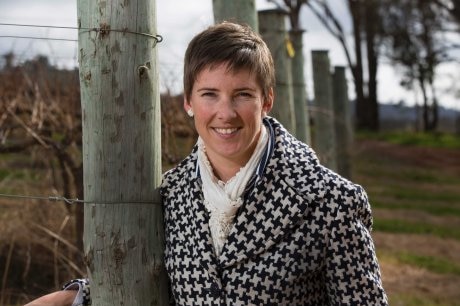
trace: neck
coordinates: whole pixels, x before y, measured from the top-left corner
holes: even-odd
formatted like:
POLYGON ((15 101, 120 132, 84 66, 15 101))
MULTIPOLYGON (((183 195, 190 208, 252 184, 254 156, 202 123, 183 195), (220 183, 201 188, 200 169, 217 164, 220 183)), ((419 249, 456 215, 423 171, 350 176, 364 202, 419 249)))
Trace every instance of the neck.
POLYGON ((244 167, 245 163, 244 164, 238 163, 236 163, 230 160, 211 160, 209 156, 208 155, 209 163, 210 161, 215 176, 220 180, 224 182, 226 182, 236 175, 241 168, 244 167))

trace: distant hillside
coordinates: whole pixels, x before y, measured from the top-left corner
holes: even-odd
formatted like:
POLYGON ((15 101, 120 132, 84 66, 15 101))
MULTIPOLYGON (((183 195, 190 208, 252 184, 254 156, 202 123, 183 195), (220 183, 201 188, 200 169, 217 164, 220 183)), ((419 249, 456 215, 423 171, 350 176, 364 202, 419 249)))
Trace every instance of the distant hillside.
MULTIPOLYGON (((422 107, 412 107, 396 104, 380 104, 379 111, 380 124, 382 130, 400 129, 411 130, 415 130, 417 127, 417 119, 422 117, 422 107)), ((460 112, 456 110, 447 108, 440 106, 439 109, 439 124, 438 131, 456 133, 460 132, 460 112)), ((418 124, 419 128, 422 125, 418 124)))
MULTIPOLYGON (((380 126, 382 131, 395 130, 405 130, 410 131, 421 130, 422 108, 422 107, 407 106, 400 104, 379 104, 379 112, 380 126), (417 125, 417 117, 419 121, 417 125)), ((458 110, 447 108, 439 106, 439 122, 438 131, 442 132, 455 133, 460 134, 460 111, 458 110)), ((351 109, 354 116, 355 113, 355 105, 353 101, 351 103, 351 109)), ((313 101, 309 101, 309 105, 313 105, 313 101)))

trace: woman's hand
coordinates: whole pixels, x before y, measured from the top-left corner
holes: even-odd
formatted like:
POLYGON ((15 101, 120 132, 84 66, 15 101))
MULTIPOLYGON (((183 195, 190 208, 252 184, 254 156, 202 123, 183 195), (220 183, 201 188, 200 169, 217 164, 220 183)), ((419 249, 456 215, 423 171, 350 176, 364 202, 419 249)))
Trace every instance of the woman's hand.
POLYGON ((76 290, 63 290, 65 291, 60 291, 54 292, 36 299, 25 305, 23 306, 71 306, 75 298, 78 291, 76 290))

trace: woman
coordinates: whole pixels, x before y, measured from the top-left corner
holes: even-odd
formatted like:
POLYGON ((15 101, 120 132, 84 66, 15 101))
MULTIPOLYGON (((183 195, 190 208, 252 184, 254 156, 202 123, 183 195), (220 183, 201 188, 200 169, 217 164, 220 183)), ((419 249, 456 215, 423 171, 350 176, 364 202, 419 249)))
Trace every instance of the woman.
POLYGON ((190 155, 176 167, 165 174, 161 188, 164 205, 166 247, 165 252, 165 263, 175 304, 183 305, 387 305, 370 231, 372 221, 369 202, 363 189, 322 166, 311 149, 288 133, 276 119, 267 116, 273 105, 274 70, 272 57, 266 45, 259 36, 244 26, 225 22, 209 28, 196 36, 190 43, 185 55, 184 78, 184 109, 194 120, 199 136, 197 144, 190 155))

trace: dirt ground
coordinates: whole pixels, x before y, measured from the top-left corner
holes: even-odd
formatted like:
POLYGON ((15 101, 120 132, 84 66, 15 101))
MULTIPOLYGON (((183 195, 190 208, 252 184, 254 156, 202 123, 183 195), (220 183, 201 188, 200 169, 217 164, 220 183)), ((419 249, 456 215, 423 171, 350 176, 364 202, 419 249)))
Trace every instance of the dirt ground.
MULTIPOLYGON (((420 297, 424 296, 428 296, 432 299, 437 297, 441 300, 450 301, 460 301, 460 277, 455 275, 442 275, 428 271, 424 269, 387 260, 384 257, 380 262, 384 286, 389 295, 401 295, 416 294, 420 297)), ((460 242, 456 240, 416 235, 382 233, 376 232, 373 235, 377 250, 394 251, 408 250, 415 251, 420 255, 432 256, 439 257, 440 255, 454 262, 460 262, 460 242)))
MULTIPOLYGON (((374 231, 373 236, 379 257, 384 286, 390 298, 391 305, 438 305, 447 306, 460 305, 460 276, 456 273, 437 273, 412 265, 402 263, 395 258, 387 255, 407 251, 413 254, 435 258, 440 258, 459 265, 460 261, 460 240, 447 238, 443 238, 432 235, 394 233, 374 231)), ((394 166, 394 174, 403 169, 409 171, 413 169, 425 171, 436 176, 453 178, 456 182, 460 176, 460 150, 455 149, 419 147, 415 146, 397 145, 386 142, 365 140, 358 142, 356 159, 371 155, 378 157, 370 162, 378 162, 379 158, 398 162, 399 167, 394 166)), ((422 210, 412 209, 398 209, 379 208, 373 209, 374 219, 388 219, 428 224, 456 229, 460 229, 460 216, 436 215, 422 210)), ((422 180, 418 182, 401 182, 400 186, 415 186, 426 192, 446 192, 458 194, 460 199, 460 184, 441 184, 436 179, 432 182, 422 180)), ((364 176, 358 178, 372 182, 372 188, 377 188, 380 183, 382 187, 387 183, 394 183, 393 178, 386 173, 385 177, 377 178, 367 174, 357 174, 364 176)), ((460 208, 460 201, 448 204, 460 208)), ((393 200, 392 205, 397 205, 397 201, 393 200)))

